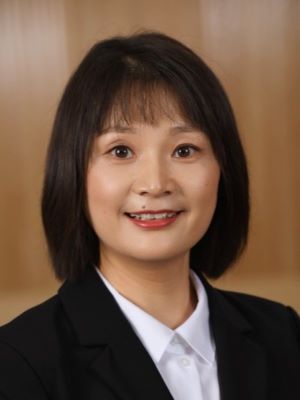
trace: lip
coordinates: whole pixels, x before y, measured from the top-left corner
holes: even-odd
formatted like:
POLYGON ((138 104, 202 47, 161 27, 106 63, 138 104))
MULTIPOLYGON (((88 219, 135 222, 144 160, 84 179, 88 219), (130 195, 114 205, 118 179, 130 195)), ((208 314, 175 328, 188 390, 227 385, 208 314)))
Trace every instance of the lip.
POLYGON ((169 213, 178 213, 182 211, 180 210, 165 209, 162 209, 158 210, 147 210, 137 211, 127 212, 124 214, 139 214, 137 215, 144 214, 152 214, 169 213))
POLYGON ((150 229, 154 229, 163 228, 175 222, 179 216, 181 214, 182 210, 177 211, 168 209, 165 209, 161 210, 146 210, 135 212, 125 213, 129 220, 137 226, 144 228, 150 229), (130 218, 128 214, 138 214, 136 215, 145 214, 160 214, 163 213, 176 213, 176 215, 172 217, 168 218, 159 219, 151 220, 142 220, 131 218, 130 218))

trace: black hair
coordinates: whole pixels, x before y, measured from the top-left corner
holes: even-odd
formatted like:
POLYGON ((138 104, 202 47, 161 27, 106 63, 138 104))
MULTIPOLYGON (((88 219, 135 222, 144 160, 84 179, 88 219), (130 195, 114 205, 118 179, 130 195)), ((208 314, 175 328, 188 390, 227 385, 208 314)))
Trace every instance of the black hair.
POLYGON ((92 142, 111 118, 128 120, 139 118, 147 122, 153 122, 159 109, 167 113, 167 102, 157 105, 157 91, 169 94, 174 98, 187 121, 200 128, 209 138, 221 170, 217 204, 213 218, 207 232, 191 250, 190 259, 192 268, 212 278, 219 277, 240 255, 246 244, 248 231, 249 213, 248 176, 246 162, 233 113, 227 97, 219 81, 209 67, 190 49, 178 41, 163 34, 154 32, 146 32, 127 36, 113 37, 95 44, 82 61, 68 82, 57 111, 48 151, 42 200, 42 217, 50 254, 56 275, 60 279, 78 279, 86 269, 99 264, 99 239, 93 229, 86 212, 86 174, 92 142))

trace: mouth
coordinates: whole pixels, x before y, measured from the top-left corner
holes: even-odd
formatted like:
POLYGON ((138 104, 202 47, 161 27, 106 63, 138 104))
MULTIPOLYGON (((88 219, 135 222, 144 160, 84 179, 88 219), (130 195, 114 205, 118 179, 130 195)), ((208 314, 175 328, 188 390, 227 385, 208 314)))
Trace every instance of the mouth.
POLYGON ((146 210, 142 212, 125 212, 125 215, 132 219, 140 221, 147 221, 162 220, 173 219, 177 217, 182 211, 164 210, 146 210))
POLYGON ((143 210, 145 211, 133 212, 126 212, 125 214, 129 219, 133 223, 140 228, 154 230, 166 228, 168 226, 174 223, 183 210, 178 211, 172 210, 143 210))

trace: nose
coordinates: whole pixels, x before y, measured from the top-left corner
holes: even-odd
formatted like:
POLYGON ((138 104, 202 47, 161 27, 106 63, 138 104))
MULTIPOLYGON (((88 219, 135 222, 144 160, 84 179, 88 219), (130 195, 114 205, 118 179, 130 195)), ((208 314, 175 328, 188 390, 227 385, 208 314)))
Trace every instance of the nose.
POLYGON ((146 159, 141 163, 139 164, 135 179, 133 185, 133 191, 138 194, 144 196, 150 195, 148 196, 158 197, 162 196, 169 195, 175 190, 175 184, 174 180, 171 175, 170 170, 168 163, 161 158, 157 156, 153 156, 146 159))

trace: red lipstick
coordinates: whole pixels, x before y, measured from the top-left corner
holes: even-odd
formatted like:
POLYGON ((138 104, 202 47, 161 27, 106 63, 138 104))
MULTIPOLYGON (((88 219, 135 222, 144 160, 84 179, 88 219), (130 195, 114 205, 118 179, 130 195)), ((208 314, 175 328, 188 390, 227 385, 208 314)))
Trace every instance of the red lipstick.
POLYGON ((162 228, 171 224, 177 220, 180 211, 171 210, 167 209, 162 210, 145 210, 136 212, 126 213, 126 214, 134 224, 140 227, 145 228, 162 228))

